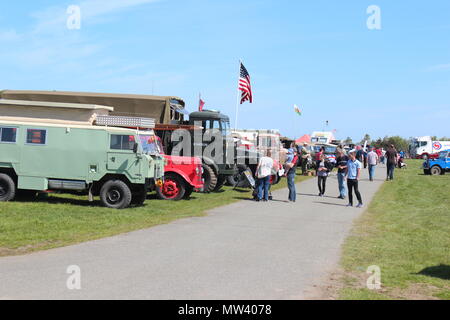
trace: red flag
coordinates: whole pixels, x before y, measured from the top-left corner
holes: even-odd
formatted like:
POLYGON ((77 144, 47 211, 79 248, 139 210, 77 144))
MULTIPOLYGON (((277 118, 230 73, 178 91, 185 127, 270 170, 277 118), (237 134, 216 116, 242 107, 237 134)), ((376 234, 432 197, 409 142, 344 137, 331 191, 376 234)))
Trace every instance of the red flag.
POLYGON ((199 104, 199 111, 202 112, 205 105, 205 103, 200 97, 199 104))

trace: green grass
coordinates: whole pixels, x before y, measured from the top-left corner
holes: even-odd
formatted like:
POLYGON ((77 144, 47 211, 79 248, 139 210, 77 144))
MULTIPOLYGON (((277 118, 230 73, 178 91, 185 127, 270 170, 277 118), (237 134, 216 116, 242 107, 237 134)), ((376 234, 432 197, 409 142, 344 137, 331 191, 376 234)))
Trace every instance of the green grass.
POLYGON ((422 161, 410 160, 408 170, 396 170, 396 180, 383 185, 366 212, 357 222, 350 237, 346 241, 343 250, 342 266, 344 274, 341 282, 340 299, 450 299, 450 175, 438 176, 424 176, 420 167, 422 161), (381 269, 382 290, 372 291, 364 287, 368 275, 365 273, 368 267, 377 264, 381 269))
MULTIPOLYGON (((48 199, 31 202, 16 202, 0 203, 0 256, 15 255, 64 246, 115 235, 167 223, 182 218, 204 216, 207 210, 232 203, 241 200, 251 198, 251 191, 244 189, 234 190, 226 186, 221 193, 201 194, 194 193, 191 199, 177 202, 157 200, 153 195, 145 202, 144 206, 131 208, 123 210, 115 210, 102 207, 99 201, 90 204, 86 197, 80 196, 51 194, 48 199)), ((286 178, 272 189, 274 190, 286 187, 286 178)), ((307 178, 298 176, 298 182, 307 178)))

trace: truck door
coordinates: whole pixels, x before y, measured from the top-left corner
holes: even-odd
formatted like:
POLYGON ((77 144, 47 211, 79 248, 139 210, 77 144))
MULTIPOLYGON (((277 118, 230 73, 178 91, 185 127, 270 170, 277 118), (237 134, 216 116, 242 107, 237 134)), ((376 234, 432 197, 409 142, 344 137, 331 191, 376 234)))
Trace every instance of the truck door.
POLYGON ((138 179, 142 178, 141 169, 142 161, 133 151, 134 146, 136 142, 134 135, 130 135, 110 134, 110 151, 108 152, 107 167, 108 171, 112 171, 119 174, 123 174, 127 175, 131 178, 138 179))

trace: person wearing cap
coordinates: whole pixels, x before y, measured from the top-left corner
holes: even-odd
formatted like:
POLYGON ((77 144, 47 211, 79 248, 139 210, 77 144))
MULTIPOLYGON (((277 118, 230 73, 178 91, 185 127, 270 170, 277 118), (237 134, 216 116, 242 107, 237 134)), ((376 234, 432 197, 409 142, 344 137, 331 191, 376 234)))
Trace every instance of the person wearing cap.
POLYGON ((360 161, 356 159, 356 150, 351 150, 349 153, 349 159, 346 166, 347 172, 346 171, 347 182, 349 201, 348 207, 353 207, 353 189, 358 201, 359 202, 357 206, 359 208, 363 207, 362 198, 359 189, 359 181, 362 165, 360 161))

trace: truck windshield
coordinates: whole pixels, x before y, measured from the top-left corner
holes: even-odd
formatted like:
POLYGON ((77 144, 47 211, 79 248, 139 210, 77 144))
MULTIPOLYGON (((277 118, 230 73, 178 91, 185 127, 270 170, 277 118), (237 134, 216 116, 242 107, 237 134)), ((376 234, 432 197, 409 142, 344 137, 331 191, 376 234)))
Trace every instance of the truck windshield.
POLYGON ((222 121, 222 131, 224 136, 227 136, 231 135, 231 129, 230 122, 226 121, 222 121))
POLYGON ((444 152, 440 152, 439 157, 441 160, 445 160, 448 154, 448 152, 446 151, 442 151, 444 152))
POLYGON ((415 143, 415 148, 423 147, 427 145, 429 143, 426 141, 418 141, 416 142, 415 143))
POLYGON ((139 137, 142 145, 143 151, 146 154, 154 155, 161 154, 163 149, 160 140, 158 140, 156 136, 152 135, 144 135, 140 134, 139 137))

